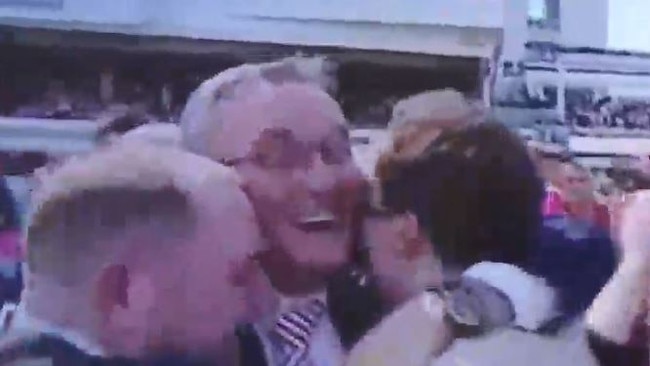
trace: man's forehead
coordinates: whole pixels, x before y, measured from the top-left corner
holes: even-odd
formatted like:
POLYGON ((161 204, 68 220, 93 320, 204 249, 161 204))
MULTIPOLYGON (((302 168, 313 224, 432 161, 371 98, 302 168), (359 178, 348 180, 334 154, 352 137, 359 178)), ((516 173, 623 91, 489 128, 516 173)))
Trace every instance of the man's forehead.
POLYGON ((324 92, 313 86, 300 84, 284 84, 268 90, 262 91, 236 99, 223 101, 219 109, 223 123, 220 133, 213 143, 215 149, 222 150, 216 155, 228 157, 236 157, 243 156, 249 150, 253 142, 269 129, 282 129, 291 131, 296 139, 307 141, 319 141, 330 135, 334 131, 340 131, 345 124, 345 118, 338 104, 324 92))

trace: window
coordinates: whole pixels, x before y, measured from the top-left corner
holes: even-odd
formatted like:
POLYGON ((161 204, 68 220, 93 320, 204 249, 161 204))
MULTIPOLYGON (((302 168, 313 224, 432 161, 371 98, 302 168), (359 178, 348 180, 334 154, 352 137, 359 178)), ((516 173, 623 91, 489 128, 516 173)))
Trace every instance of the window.
POLYGON ((529 20, 529 25, 545 29, 549 28, 554 29, 559 29, 560 25, 560 0, 529 0, 528 16, 529 20))

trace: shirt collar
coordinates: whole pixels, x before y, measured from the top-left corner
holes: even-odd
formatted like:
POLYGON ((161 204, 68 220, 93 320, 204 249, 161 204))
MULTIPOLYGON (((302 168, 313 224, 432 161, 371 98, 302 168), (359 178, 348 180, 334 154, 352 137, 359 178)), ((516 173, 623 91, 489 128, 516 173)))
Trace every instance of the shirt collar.
POLYGON ((265 329, 273 329, 278 318, 283 314, 307 305, 310 301, 318 300, 326 304, 327 296, 327 292, 324 290, 302 296, 296 297, 283 295, 278 293, 279 302, 278 311, 260 322, 256 325, 265 329))

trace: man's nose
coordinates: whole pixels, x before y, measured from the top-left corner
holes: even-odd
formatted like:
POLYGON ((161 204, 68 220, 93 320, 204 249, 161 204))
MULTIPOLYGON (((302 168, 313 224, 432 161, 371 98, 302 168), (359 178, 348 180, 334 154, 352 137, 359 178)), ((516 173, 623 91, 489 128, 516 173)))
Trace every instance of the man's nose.
POLYGON ((335 185, 338 178, 336 169, 334 165, 329 165, 324 162, 321 154, 316 152, 312 157, 307 169, 304 171, 303 178, 309 190, 313 192, 324 192, 332 189, 335 185))

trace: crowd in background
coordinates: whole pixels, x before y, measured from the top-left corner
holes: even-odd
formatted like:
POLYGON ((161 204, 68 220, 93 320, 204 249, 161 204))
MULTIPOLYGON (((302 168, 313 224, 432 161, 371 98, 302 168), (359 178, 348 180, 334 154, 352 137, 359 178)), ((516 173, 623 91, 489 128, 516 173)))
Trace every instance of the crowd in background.
POLYGON ((346 118, 339 103, 327 94, 321 74, 292 60, 231 68, 202 83, 189 97, 178 124, 153 123, 141 114, 127 113, 99 129, 97 150, 86 155, 49 161, 31 174, 34 189, 24 239, 12 204, 4 205, 3 231, 13 234, 3 245, 13 246, 3 288, 12 288, 13 317, 4 317, 6 334, 0 339, 0 364, 25 365, 25 359, 55 366, 98 365, 384 366, 407 365, 648 365, 647 339, 630 339, 633 329, 643 328, 650 266, 650 197, 643 193, 647 172, 641 164, 609 202, 600 199, 591 173, 565 152, 526 142, 454 90, 426 91, 391 103, 388 129, 391 139, 365 177, 352 151, 346 118), (19 296, 22 272, 27 278, 19 296))
POLYGON ((627 102, 623 101, 611 101, 601 105, 595 104, 587 106, 567 106, 571 112, 570 119, 578 132, 584 132, 590 130, 594 133, 598 133, 626 135, 647 135, 650 128, 650 104, 644 101, 627 102))

